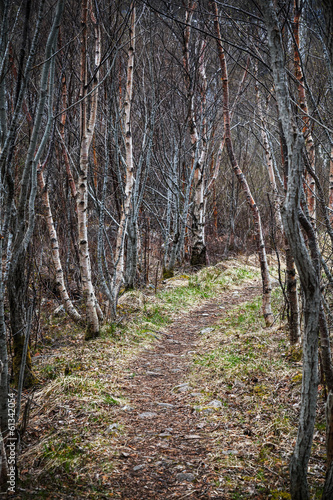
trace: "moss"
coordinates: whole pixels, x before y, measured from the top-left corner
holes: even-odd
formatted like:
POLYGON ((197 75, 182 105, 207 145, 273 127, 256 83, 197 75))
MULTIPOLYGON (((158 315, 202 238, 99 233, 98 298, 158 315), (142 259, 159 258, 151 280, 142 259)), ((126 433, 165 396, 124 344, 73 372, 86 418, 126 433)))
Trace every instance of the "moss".
POLYGON ((272 490, 270 493, 271 497, 272 500, 290 500, 291 498, 291 496, 289 492, 280 491, 276 490, 272 490))
POLYGON ((300 346, 291 346, 287 355, 287 358, 292 361, 297 362, 301 361, 302 359, 302 347, 300 346))
POLYGON ((292 377, 292 382, 296 384, 300 384, 302 381, 302 373, 297 373, 296 375, 292 377))
POLYGON ((88 325, 85 332, 85 340, 87 341, 92 340, 100 336, 100 331, 96 332, 91 325, 88 325))
POLYGON ((162 278, 163 280, 168 279, 174 277, 174 269, 169 269, 163 268, 162 274, 162 278))

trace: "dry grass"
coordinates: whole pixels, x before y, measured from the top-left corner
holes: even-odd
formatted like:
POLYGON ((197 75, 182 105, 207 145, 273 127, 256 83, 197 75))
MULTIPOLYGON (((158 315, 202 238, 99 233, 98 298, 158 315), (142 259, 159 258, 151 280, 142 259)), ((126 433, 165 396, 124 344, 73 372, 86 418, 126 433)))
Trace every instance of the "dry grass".
MULTIPOLYGON (((264 323, 260 315, 260 300, 257 299, 227 311, 223 319, 213 330, 202 337, 197 347, 198 354, 194 356, 191 378, 193 385, 202 387, 202 396, 195 404, 196 411, 207 412, 207 419, 214 428, 214 443, 210 458, 219 477, 216 490, 226 499, 251 498, 255 491, 262 491, 262 498, 283 499, 290 498, 289 491, 288 464, 297 432, 301 382, 302 378, 301 371, 300 353, 289 348, 287 334, 283 324, 278 322, 271 328, 264 328, 264 323), (221 402, 222 406, 221 410, 212 412, 206 405, 213 398, 221 402)), ((324 403, 321 396, 319 404, 318 417, 310 467, 311 498, 319 498, 324 477, 325 460, 324 403)), ((277 317, 280 303, 280 290, 275 290, 274 309, 277 317)))
MULTIPOLYGON (((29 427, 20 461, 20 468, 24 487, 36 498, 43 497, 45 491, 38 486, 44 485, 47 491, 51 481, 54 491, 53 498, 66 498, 54 492, 75 492, 76 498, 105 498, 109 496, 114 459, 119 454, 120 438, 126 437, 126 429, 119 425, 117 418, 120 409, 128 404, 122 393, 123 382, 134 376, 131 366, 142 350, 153 348, 155 340, 168 331, 170 322, 192 308, 216 298, 225 291, 241 294, 244 284, 260 284, 260 273, 255 256, 226 261, 213 267, 208 267, 193 276, 180 275, 166 281, 155 296, 153 292, 131 292, 123 296, 120 301, 118 325, 104 325, 101 337, 87 344, 83 341, 84 333, 70 327, 66 318, 53 319, 48 325, 48 344, 39 347, 34 359, 35 372, 42 382, 35 395, 29 427)), ((217 472, 219 479, 215 490, 226 499, 251 498, 251 487, 262 488, 264 498, 280 499, 287 498, 287 466, 297 428, 301 365, 290 353, 285 330, 278 313, 280 301, 279 293, 275 291, 275 304, 276 324, 270 329, 265 329, 260 314, 260 299, 225 311, 223 321, 215 325, 214 329, 200 338, 193 359, 191 383, 202 390, 195 403, 196 411, 207 413, 207 419, 213 426, 214 444, 209 460, 217 472), (222 410, 212 410, 205 405, 214 398, 222 402, 222 410)), ((324 429, 321 403, 310 471, 315 477, 312 486, 313 499, 321 484, 324 450, 324 429)))

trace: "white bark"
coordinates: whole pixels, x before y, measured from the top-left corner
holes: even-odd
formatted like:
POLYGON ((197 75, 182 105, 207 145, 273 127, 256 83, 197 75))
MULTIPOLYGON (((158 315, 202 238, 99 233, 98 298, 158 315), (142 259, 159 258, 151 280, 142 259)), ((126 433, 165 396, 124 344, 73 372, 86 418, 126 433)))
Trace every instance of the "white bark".
POLYGON ((87 324, 87 328, 86 339, 99 335, 99 322, 94 289, 92 281, 90 255, 88 241, 88 163, 89 151, 95 127, 96 122, 98 98, 98 89, 99 69, 101 53, 100 27, 94 21, 95 49, 95 66, 96 70, 93 82, 93 92, 91 96, 89 122, 87 116, 87 87, 87 59, 86 51, 87 37, 87 13, 88 9, 87 0, 82 0, 82 20, 81 55, 81 135, 79 175, 77 183, 77 198, 76 198, 78 222, 79 250, 81 278, 82 282, 82 287, 86 302, 87 324))
POLYGON ((117 236, 115 258, 115 266, 112 284, 113 307, 115 312, 120 289, 124 281, 125 261, 125 242, 127 227, 131 209, 131 200, 134 182, 134 172, 133 149, 131 117, 131 111, 133 92, 133 77, 134 67, 135 45, 135 34, 136 12, 134 5, 131 3, 131 14, 130 35, 128 56, 126 90, 124 102, 124 121, 125 143, 125 152, 126 174, 123 207, 119 224, 117 236))
POLYGON ((56 285, 60 295, 63 304, 66 311, 73 320, 77 322, 82 319, 69 297, 65 283, 63 270, 60 258, 59 247, 59 243, 51 209, 48 190, 45 184, 43 171, 39 169, 37 174, 39 187, 43 203, 44 210, 44 214, 51 245, 51 255, 54 268, 56 275, 56 285))

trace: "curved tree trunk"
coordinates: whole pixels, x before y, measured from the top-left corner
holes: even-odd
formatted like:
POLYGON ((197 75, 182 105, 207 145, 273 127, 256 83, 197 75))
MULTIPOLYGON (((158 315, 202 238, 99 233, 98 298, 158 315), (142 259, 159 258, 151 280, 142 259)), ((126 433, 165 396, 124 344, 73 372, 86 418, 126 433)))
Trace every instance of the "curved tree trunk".
POLYGON ((37 173, 39 186, 41 194, 47 227, 51 245, 51 255, 54 268, 56 275, 56 285, 65 309, 69 316, 76 322, 81 321, 81 316, 76 309, 69 297, 65 283, 64 275, 59 252, 59 243, 53 219, 49 198, 48 190, 45 184, 43 171, 40 167, 37 173))
POLYGON ((272 290, 266 254, 265 244, 262 231, 262 227, 260 215, 258 207, 254 200, 245 177, 239 166, 234 153, 231 135, 230 120, 229 89, 228 76, 226 61, 221 39, 217 5, 213 0, 214 20, 215 30, 217 37, 217 46, 221 69, 223 86, 223 111, 225 135, 225 141, 230 161, 235 174, 244 192, 253 217, 257 241, 257 245, 260 264, 263 287, 263 313, 266 326, 272 326, 274 319, 271 309, 271 292, 272 290))

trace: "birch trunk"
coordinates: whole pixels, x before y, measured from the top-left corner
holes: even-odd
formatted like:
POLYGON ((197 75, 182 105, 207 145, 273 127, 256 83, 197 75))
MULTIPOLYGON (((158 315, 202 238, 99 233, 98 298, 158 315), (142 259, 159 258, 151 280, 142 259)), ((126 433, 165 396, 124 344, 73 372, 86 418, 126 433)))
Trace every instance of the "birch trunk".
POLYGON ((99 73, 98 69, 100 62, 100 29, 92 17, 94 24, 95 46, 95 66, 96 70, 93 82, 93 91, 90 104, 90 116, 88 122, 87 111, 87 29, 88 7, 88 0, 82 0, 82 18, 81 23, 82 27, 81 44, 81 89, 80 93, 81 105, 81 134, 80 155, 79 174, 77 184, 76 202, 78 222, 79 253, 82 288, 85 299, 87 320, 86 341, 99 335, 99 322, 96 304, 95 294, 92 282, 91 265, 88 241, 88 181, 89 151, 93 135, 96 122, 98 98, 98 83, 99 73))
POLYGON ((133 149, 131 118, 131 110, 133 91, 133 78, 134 66, 135 44, 135 33, 136 11, 132 2, 131 7, 130 39, 129 43, 127 72, 126 91, 124 101, 124 121, 125 143, 125 154, 126 168, 124 196, 123 206, 121 214, 117 236, 115 258, 115 266, 112 284, 113 308, 114 316, 116 313, 116 307, 120 288, 124 282, 125 260, 125 241, 128 222, 131 210, 131 200, 134 182, 134 172, 133 149))
POLYGON ((53 219, 49 198, 48 190, 45 184, 44 175, 42 169, 39 167, 37 174, 39 187, 42 199, 46 223, 51 245, 51 255, 54 268, 56 275, 56 286, 58 290, 65 309, 69 316, 76 322, 81 321, 81 316, 76 309, 69 297, 65 283, 64 275, 59 252, 59 243, 53 219))
POLYGON ((192 266, 199 267, 205 266, 207 261, 205 239, 205 231, 204 174, 207 152, 207 129, 205 113, 206 111, 206 100, 207 84, 205 58, 205 53, 206 45, 204 41, 201 43, 199 58, 199 67, 201 103, 201 108, 200 112, 201 120, 200 134, 197 126, 194 105, 194 75, 191 74, 189 45, 191 32, 191 22, 196 4, 192 0, 188 0, 186 4, 183 55, 183 62, 185 73, 185 83, 187 91, 188 103, 188 123, 192 147, 192 168, 194 168, 193 187, 193 200, 191 234, 191 255, 190 262, 192 266))
POLYGON ((332 227, 333 225, 333 144, 331 144, 331 150, 329 166, 329 203, 328 207, 330 211, 330 223, 332 227))
POLYGON ((266 326, 272 326, 274 319, 271 309, 271 292, 272 290, 266 254, 265 244, 263 236, 261 220, 259 210, 254 200, 245 177, 239 166, 234 153, 231 135, 230 122, 229 87, 227 68, 224 50, 222 45, 218 14, 217 4, 213 0, 214 20, 215 30, 217 37, 217 48, 220 61, 223 87, 223 110, 225 141, 230 161, 235 174, 244 192, 253 217, 256 235, 263 287, 263 313, 266 326))

